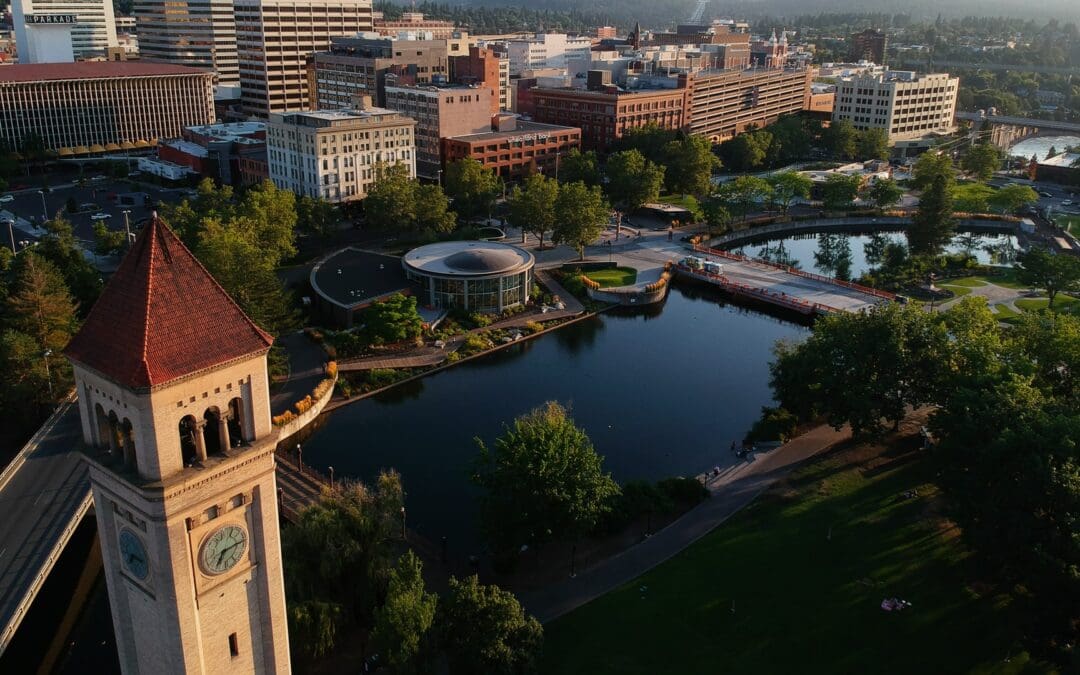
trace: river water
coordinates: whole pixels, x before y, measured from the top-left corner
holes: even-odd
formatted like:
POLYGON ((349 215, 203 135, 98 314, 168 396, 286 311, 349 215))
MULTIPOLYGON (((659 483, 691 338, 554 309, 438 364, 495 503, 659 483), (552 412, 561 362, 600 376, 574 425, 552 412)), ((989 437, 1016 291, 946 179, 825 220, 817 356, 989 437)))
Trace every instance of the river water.
POLYGON ((799 339, 808 327, 727 304, 712 289, 675 286, 665 304, 631 314, 609 312, 477 360, 463 364, 339 410, 304 445, 304 459, 322 468, 333 466, 336 474, 371 480, 382 467, 400 470, 407 491, 408 525, 434 541, 446 535, 457 552, 476 546, 476 490, 467 481, 469 466, 477 451, 476 436, 489 444, 500 434, 503 424, 551 399, 567 405, 605 459, 605 467, 620 481, 697 474, 729 455, 731 441, 742 437, 770 399, 767 366, 773 344, 780 339, 799 339))
MULTIPOLYGON (((698 474, 728 457, 731 442, 744 436, 764 405, 771 405, 768 365, 777 340, 798 340, 810 329, 786 314, 783 318, 729 304, 712 288, 675 284, 664 304, 631 313, 613 311, 563 328, 530 341, 401 386, 383 394, 347 406, 330 415, 304 444, 304 459, 324 470, 333 465, 336 475, 372 481, 381 468, 394 468, 401 472, 406 490, 409 526, 435 542, 445 535, 457 555, 478 550, 476 490, 468 481, 470 463, 477 454, 477 436, 490 445, 509 421, 550 399, 566 404, 605 459, 605 467, 620 481, 698 474)), ((815 265, 819 234, 743 247, 751 255, 782 249, 804 269, 831 272, 815 265)), ((865 268, 864 235, 834 235, 833 243, 842 242, 850 250, 855 277, 865 268)), ((982 261, 992 261, 984 247, 1016 244, 1009 237, 979 237, 973 242, 982 261)))

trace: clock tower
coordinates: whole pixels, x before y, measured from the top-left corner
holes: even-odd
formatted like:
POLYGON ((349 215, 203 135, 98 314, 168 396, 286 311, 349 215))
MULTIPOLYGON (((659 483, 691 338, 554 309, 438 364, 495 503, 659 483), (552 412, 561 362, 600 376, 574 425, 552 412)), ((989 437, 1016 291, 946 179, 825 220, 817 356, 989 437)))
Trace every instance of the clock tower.
POLYGON ((288 673, 290 668, 273 453, 278 439, 271 423, 266 355, 273 340, 249 319, 156 214, 139 235, 66 351, 73 368, 113 621, 122 671, 128 674, 288 673))

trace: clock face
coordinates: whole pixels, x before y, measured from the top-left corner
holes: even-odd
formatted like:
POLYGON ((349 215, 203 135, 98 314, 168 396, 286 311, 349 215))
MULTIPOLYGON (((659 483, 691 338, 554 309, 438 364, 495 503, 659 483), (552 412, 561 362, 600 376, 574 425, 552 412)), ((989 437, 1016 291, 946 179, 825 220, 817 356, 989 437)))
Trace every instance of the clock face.
POLYGON ((130 574, 140 580, 146 579, 149 572, 149 560, 145 547, 142 542, 134 533, 127 529, 121 529, 119 536, 119 547, 122 565, 130 574))
POLYGON ((236 525, 227 525, 218 529, 208 536, 202 546, 200 557, 203 569, 208 573, 214 575, 221 574, 232 568, 242 559, 247 547, 247 534, 243 527, 236 525))

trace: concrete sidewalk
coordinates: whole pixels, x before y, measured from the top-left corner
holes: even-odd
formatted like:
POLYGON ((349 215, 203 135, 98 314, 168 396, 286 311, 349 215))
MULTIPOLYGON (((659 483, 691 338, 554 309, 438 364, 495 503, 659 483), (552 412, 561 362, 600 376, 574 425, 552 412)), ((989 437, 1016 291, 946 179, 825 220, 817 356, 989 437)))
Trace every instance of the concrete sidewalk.
POLYGON ((726 472, 709 483, 711 498, 641 543, 569 579, 544 589, 521 594, 520 599, 525 608, 542 622, 549 622, 631 581, 674 556, 723 523, 726 519, 751 502, 754 498, 805 460, 827 450, 850 437, 850 430, 837 431, 824 424, 773 450, 758 454, 749 461, 726 472))

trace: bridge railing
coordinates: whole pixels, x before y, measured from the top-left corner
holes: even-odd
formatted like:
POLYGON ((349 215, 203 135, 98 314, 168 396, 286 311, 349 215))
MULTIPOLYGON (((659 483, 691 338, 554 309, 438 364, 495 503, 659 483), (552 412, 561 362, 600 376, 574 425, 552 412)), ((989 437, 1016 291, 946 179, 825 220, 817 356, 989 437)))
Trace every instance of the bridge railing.
POLYGON ((37 448, 42 439, 49 433, 57 422, 67 411, 76 399, 76 392, 72 390, 37 431, 20 450, 18 454, 12 459, 0 474, 0 488, 3 488, 15 473, 23 464, 30 453, 37 448))
POLYGON ((750 258, 746 256, 732 253, 718 249, 714 249, 699 245, 695 245, 694 250, 705 254, 732 260, 762 265, 798 276, 851 289, 866 294, 892 301, 896 300, 896 294, 877 289, 850 282, 829 277, 768 261, 750 258))
POLYGON ((772 304, 779 305, 805 314, 841 312, 840 309, 823 303, 811 302, 780 292, 770 291, 734 281, 723 275, 695 269, 680 263, 675 267, 682 272, 698 278, 702 278, 730 292, 747 296, 772 304))

